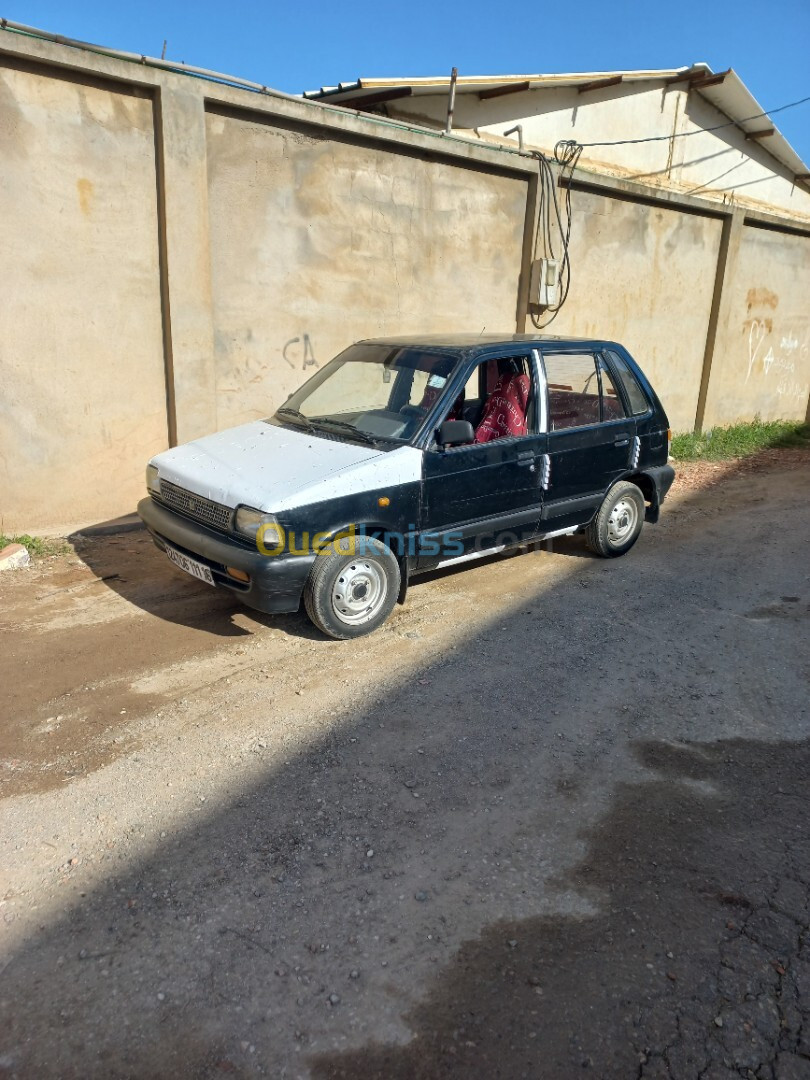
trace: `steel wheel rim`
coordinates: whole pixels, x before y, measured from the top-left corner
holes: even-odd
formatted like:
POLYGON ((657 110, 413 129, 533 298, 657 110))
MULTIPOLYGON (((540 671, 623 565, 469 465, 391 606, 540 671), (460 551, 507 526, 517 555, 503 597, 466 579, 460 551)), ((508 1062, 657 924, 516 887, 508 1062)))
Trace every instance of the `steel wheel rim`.
POLYGON ((374 618, 384 603, 387 590, 385 576, 381 567, 374 560, 358 559, 346 565, 338 574, 334 582, 331 593, 332 607, 336 617, 342 622, 351 625, 367 622, 374 618))
POLYGON ((626 498, 620 498, 612 509, 608 521, 608 539, 612 546, 618 546, 625 542, 633 533, 636 527, 639 515, 637 506, 633 500, 626 498))

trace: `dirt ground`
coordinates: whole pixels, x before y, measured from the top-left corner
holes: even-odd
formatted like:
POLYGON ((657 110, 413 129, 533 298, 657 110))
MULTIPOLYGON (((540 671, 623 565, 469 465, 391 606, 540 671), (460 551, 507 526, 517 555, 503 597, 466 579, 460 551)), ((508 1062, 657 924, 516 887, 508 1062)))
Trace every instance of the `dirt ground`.
POLYGON ((0 577, 0 1076, 27 1078, 281 1077, 286 1078, 629 1078, 803 1080, 810 1077, 810 457, 785 451, 746 465, 683 468, 672 499, 626 559, 591 558, 578 537, 419 580, 383 630, 357 643, 326 642, 299 616, 260 616, 174 570, 141 531, 76 540, 76 555, 58 556, 0 577))

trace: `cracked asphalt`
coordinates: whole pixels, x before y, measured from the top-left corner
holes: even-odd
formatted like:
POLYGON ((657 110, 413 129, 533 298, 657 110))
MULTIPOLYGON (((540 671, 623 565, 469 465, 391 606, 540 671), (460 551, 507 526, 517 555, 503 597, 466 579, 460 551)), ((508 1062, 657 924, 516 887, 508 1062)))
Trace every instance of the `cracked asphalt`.
POLYGON ((381 631, 357 644, 322 641, 303 617, 261 617, 173 570, 141 533, 76 541, 77 555, 55 558, 0 580, 0 1076, 22 1080, 129 1080, 236 1077, 477 1080, 567 1077, 791 1080, 810 1076, 810 861, 807 802, 810 757, 810 457, 771 457, 758 468, 717 470, 709 488, 687 478, 629 556, 608 562, 591 557, 578 538, 422 580, 381 631))

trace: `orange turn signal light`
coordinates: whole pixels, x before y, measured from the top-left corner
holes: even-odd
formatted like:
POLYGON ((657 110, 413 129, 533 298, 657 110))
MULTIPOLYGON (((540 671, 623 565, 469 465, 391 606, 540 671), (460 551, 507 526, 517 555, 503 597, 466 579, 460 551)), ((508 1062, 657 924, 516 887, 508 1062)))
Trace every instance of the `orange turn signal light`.
POLYGON ((390 498, 386 497, 379 497, 378 500, 378 507, 388 507, 390 504, 390 498))
POLYGON ((242 570, 234 567, 226 567, 226 571, 229 576, 239 581, 247 583, 250 582, 250 578, 249 574, 242 570))

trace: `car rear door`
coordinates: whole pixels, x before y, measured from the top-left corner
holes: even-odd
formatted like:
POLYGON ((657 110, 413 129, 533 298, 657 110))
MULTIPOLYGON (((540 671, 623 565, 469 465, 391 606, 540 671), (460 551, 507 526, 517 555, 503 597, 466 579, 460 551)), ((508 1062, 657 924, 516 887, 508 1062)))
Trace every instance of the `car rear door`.
POLYGON ((542 360, 547 392, 548 439, 542 531, 547 532, 583 524, 590 520, 611 484, 628 470, 637 451, 635 420, 627 416, 624 401, 598 349, 580 345, 568 347, 549 345, 542 348, 542 360))

